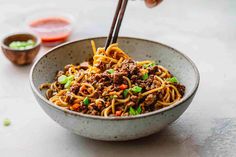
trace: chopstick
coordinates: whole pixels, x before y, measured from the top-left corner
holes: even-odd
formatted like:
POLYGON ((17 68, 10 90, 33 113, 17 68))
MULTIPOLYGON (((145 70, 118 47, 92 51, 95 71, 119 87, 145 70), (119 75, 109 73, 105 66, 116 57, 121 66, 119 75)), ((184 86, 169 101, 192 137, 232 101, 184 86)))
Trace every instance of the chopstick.
POLYGON ((106 49, 107 49, 109 45, 117 42, 117 39, 119 34, 120 28, 122 23, 126 8, 128 1, 129 0, 119 0, 115 14, 113 20, 110 30, 109 35, 106 41, 105 48, 106 49), (114 31, 115 28, 115 33, 114 31), (117 20, 118 18, 118 22, 117 20), (114 33, 114 37, 113 35, 114 33))

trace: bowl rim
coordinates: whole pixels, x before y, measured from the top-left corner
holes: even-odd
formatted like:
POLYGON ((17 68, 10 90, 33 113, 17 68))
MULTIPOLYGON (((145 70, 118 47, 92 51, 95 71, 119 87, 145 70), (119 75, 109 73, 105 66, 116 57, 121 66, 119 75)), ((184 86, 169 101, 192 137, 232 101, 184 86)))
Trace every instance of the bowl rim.
POLYGON ((36 34, 25 32, 15 32, 17 33, 12 33, 4 36, 1 40, 1 44, 2 48, 12 51, 17 52, 15 53, 20 52, 24 52, 35 49, 37 47, 41 45, 41 39, 36 34), (32 48, 21 50, 11 48, 4 43, 4 41, 8 38, 12 36, 16 36, 17 35, 28 35, 34 37, 36 39, 36 43, 32 48))
POLYGON ((141 118, 143 118, 156 115, 160 113, 163 113, 176 107, 182 104, 191 98, 196 92, 199 86, 200 80, 200 75, 198 70, 195 64, 189 57, 175 49, 171 47, 161 43, 154 41, 146 39, 139 38, 133 37, 120 36, 118 39, 130 39, 144 41, 149 42, 160 45, 173 50, 179 54, 186 59, 191 65, 194 71, 196 79, 196 81, 193 88, 190 90, 188 94, 179 101, 175 103, 174 104, 164 108, 150 112, 134 116, 120 117, 109 117, 97 116, 86 114, 81 113, 65 109, 58 106, 54 104, 48 100, 41 94, 39 93, 34 84, 33 79, 33 75, 35 68, 40 61, 42 59, 47 55, 52 52, 59 48, 78 42, 107 38, 104 36, 100 36, 102 37, 85 38, 85 39, 70 41, 55 47, 48 51, 35 62, 30 71, 29 78, 30 83, 32 91, 36 94, 38 98, 39 98, 47 104, 54 108, 67 114, 80 117, 93 119, 98 120, 133 120, 141 118))

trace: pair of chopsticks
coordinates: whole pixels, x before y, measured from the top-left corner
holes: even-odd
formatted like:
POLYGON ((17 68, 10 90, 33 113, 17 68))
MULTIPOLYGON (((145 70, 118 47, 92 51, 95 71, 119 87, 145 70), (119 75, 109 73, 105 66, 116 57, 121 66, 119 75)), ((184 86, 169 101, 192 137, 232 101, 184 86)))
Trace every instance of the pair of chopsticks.
POLYGON ((117 40, 119 32, 122 22, 126 8, 128 1, 129 0, 119 0, 115 14, 114 18, 113 19, 112 25, 110 29, 109 35, 106 41, 105 48, 106 49, 107 49, 109 45, 117 42, 117 40), (118 22, 117 20, 118 18, 118 22), (114 31, 115 29, 115 33, 114 31))

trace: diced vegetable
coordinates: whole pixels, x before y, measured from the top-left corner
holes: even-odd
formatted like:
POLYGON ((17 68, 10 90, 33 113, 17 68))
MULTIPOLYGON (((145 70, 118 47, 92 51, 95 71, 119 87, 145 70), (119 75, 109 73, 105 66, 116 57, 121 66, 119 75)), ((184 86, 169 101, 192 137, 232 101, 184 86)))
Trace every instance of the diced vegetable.
POLYGON ((5 126, 9 126, 11 123, 10 119, 4 119, 3 124, 5 126))
POLYGON ((143 81, 144 80, 148 79, 148 73, 145 73, 142 77, 143 81))
POLYGON ((136 111, 133 107, 130 107, 129 114, 132 115, 137 115, 141 113, 142 111, 141 107, 140 105, 137 109, 136 111))
POLYGON ((108 73, 113 74, 114 73, 114 69, 111 69, 107 70, 108 73))
POLYGON ((74 79, 74 75, 70 75, 68 78, 68 80, 72 80, 71 81, 74 79))
POLYGON ((152 63, 146 64, 143 65, 144 68, 152 67, 156 65, 153 61, 152 63))
POLYGON ((138 86, 133 86, 135 87, 131 88, 131 92, 132 91, 136 93, 138 93, 142 91, 142 88, 138 86))
POLYGON ((136 111, 137 114, 140 114, 142 111, 141 106, 139 106, 136 111))
POLYGON ((78 109, 80 105, 76 103, 77 104, 72 105, 73 110, 77 110, 78 109))
POLYGON ((70 88, 72 81, 70 80, 68 80, 64 86, 64 88, 68 88, 66 89, 70 88))
POLYGON ((117 116, 121 116, 122 112, 123 111, 116 111, 115 115, 117 116))
POLYGON ((130 107, 129 110, 129 114, 132 115, 136 115, 136 113, 135 109, 132 108, 134 107, 130 107))
POLYGON ((173 78, 168 78, 167 81, 173 83, 178 83, 179 82, 177 78, 175 77, 171 77, 173 78))
POLYGON ((58 82, 61 84, 66 84, 68 80, 67 76, 63 75, 62 75, 58 78, 58 82))
POLYGON ((84 105, 89 105, 89 100, 87 96, 83 101, 84 105))
POLYGON ((9 44, 9 47, 13 49, 22 50, 30 49, 31 48, 35 46, 35 42, 33 40, 29 40, 27 41, 14 41, 9 44))
POLYGON ((128 85, 123 84, 118 87, 122 90, 124 90, 128 88, 128 85))
POLYGON ((123 93, 124 97, 127 97, 129 90, 130 89, 125 89, 123 93))

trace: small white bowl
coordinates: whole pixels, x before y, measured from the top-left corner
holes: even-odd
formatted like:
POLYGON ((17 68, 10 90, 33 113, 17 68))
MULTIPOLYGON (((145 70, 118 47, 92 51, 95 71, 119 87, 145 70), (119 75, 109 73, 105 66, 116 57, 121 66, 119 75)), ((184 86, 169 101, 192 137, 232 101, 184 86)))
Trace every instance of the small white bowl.
POLYGON ((64 42, 68 39, 72 32, 73 28, 74 20, 73 16, 67 13, 58 12, 50 11, 45 11, 43 12, 37 13, 32 15, 28 17, 26 21, 27 27, 30 31, 38 35, 42 40, 43 45, 46 46, 55 46, 64 42), (55 18, 63 20, 69 23, 68 24, 68 25, 60 27, 48 28, 43 28, 33 27, 32 24, 40 20, 55 19, 55 18), (45 40, 50 38, 52 38, 50 39, 56 38, 60 39, 61 36, 61 40, 53 41, 45 40))

